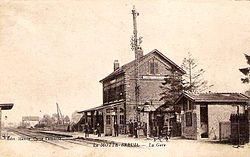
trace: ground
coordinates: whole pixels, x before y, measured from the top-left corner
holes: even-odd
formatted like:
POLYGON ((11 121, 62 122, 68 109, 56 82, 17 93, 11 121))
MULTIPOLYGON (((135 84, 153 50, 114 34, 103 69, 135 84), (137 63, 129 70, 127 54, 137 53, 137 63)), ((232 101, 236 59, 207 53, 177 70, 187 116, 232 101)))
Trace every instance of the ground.
MULTIPOLYGON (((193 157, 197 156, 202 157, 226 157, 230 156, 235 157, 245 157, 250 155, 250 144, 246 144, 241 148, 235 148, 231 145, 227 144, 220 144, 202 141, 189 140, 179 139, 172 139, 167 142, 165 141, 160 142, 160 141, 147 140, 143 139, 124 138, 124 135, 119 137, 100 137, 105 139, 109 138, 119 142, 121 141, 129 143, 138 143, 143 146, 138 148, 118 147, 95 147, 92 145, 86 146, 80 145, 76 145, 69 143, 63 143, 63 141, 59 144, 64 144, 68 149, 63 149, 59 147, 39 141, 17 140, 0 140, 0 157, 60 157, 99 157, 106 156, 110 157, 115 156, 123 157, 128 156, 153 156, 162 157, 160 156, 169 157, 193 157)), ((9 134, 13 137, 18 138, 18 135, 11 133, 9 134)))

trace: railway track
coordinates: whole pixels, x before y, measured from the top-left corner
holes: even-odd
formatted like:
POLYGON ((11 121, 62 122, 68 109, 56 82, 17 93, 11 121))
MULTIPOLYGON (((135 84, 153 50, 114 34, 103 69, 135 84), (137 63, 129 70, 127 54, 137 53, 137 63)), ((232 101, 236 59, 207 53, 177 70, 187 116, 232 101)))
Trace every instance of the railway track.
POLYGON ((63 135, 59 135, 53 134, 43 133, 39 131, 34 130, 22 129, 13 129, 9 131, 11 131, 16 134, 20 136, 22 138, 31 141, 39 141, 58 147, 64 149, 70 149, 70 147, 74 147, 74 145, 77 145, 91 147, 93 146, 94 142, 90 142, 82 140, 73 139, 72 137, 66 137, 63 135))
POLYGON ((93 147, 94 145, 98 145, 106 143, 110 143, 115 144, 113 143, 122 144, 113 141, 99 140, 96 139, 94 140, 90 138, 73 138, 72 136, 68 135, 57 134, 55 133, 42 132, 38 130, 20 129, 13 129, 9 131, 11 131, 16 134, 20 136, 22 138, 26 140, 35 141, 40 141, 45 143, 50 144, 54 146, 59 147, 63 149, 68 149, 71 147, 69 146, 73 147, 76 145, 78 145, 86 147, 93 147))

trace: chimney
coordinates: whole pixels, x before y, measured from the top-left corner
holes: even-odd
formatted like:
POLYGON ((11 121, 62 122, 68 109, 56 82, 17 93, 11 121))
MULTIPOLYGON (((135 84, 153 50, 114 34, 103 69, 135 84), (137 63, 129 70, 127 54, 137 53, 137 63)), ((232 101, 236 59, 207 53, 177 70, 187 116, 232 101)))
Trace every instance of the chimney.
POLYGON ((119 64, 118 60, 114 60, 114 71, 118 69, 119 68, 119 64))
POLYGON ((142 59, 140 58, 143 57, 143 51, 141 47, 138 47, 137 51, 138 59, 142 59))

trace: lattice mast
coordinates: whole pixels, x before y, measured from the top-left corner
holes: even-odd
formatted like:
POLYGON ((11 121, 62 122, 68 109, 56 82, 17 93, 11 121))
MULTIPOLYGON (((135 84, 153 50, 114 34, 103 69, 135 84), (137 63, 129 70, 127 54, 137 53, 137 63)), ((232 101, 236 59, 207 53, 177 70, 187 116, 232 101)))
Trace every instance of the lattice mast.
MULTIPOLYGON (((132 11, 133 19, 133 36, 131 38, 131 49, 134 51, 135 55, 135 87, 135 99, 136 109, 138 109, 139 103, 140 90, 139 81, 140 81, 139 74, 139 63, 140 61, 138 49, 139 50, 141 49, 140 45, 142 42, 142 37, 137 38, 137 23, 136 19, 138 15, 139 17, 139 13, 136 10, 134 5, 132 11)), ((139 114, 137 110, 136 114, 137 122, 139 119, 139 114)))

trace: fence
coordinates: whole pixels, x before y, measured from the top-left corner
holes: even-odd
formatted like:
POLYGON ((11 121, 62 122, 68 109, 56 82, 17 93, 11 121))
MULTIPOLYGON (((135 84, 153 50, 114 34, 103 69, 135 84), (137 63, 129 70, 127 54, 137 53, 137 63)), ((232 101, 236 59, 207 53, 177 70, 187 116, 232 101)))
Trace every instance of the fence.
POLYGON ((230 118, 231 124, 231 140, 232 144, 244 144, 249 142, 249 126, 247 114, 231 114, 230 118))

